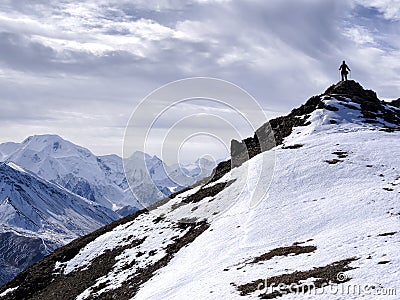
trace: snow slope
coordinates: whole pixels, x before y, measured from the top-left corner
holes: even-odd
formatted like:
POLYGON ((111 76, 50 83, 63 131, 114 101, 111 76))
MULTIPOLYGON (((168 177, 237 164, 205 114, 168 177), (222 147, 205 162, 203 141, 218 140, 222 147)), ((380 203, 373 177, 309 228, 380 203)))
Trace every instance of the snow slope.
MULTIPOLYGON (((400 262, 399 244, 400 240, 400 171, 399 154, 400 123, 391 123, 389 118, 379 118, 373 123, 365 122, 365 111, 349 98, 323 95, 318 98, 323 104, 306 117, 305 126, 296 126, 277 148, 259 154, 227 173, 217 181, 198 186, 181 193, 169 201, 160 202, 149 211, 143 210, 79 241, 73 242, 26 271, 18 278, 0 289, 0 294, 7 292, 3 299, 54 299, 98 299, 257 299, 261 298, 308 299, 397 299, 387 293, 399 293, 400 273, 398 266, 400 262), (316 287, 299 295, 288 289, 275 288, 279 283, 299 289, 306 285, 316 287), (254 201, 254 196, 261 196, 260 201, 254 201), (272 181, 270 175, 270 170, 274 170, 272 181), (34 289, 30 286, 47 287, 34 289)), ((383 108, 399 116, 399 109, 383 104, 383 108)))
MULTIPOLYGON (((399 180, 400 176, 399 147, 400 133, 384 133, 371 126, 359 126, 354 124, 322 125, 329 117, 340 118, 340 114, 323 114, 322 110, 311 117, 315 123, 305 128, 297 129, 286 139, 285 144, 304 144, 300 149, 277 149, 277 162, 274 179, 267 195, 255 209, 249 209, 250 196, 237 198, 234 206, 214 221, 208 230, 175 257, 170 263, 140 289, 134 299, 184 299, 196 295, 196 299, 239 299, 256 297, 266 290, 257 291, 243 297, 231 282, 237 285, 245 284, 257 280, 328 265, 334 262, 355 257, 351 265, 354 269, 345 273, 351 280, 342 284, 387 288, 399 288, 400 278, 399 264, 400 228, 399 180), (248 265, 243 262, 278 248, 295 244, 316 246, 315 252, 293 256, 278 256, 266 262, 248 265), (333 152, 345 152, 349 155, 336 164, 325 162, 337 158, 333 152)), ((262 153, 231 173, 230 179, 241 179, 241 170, 254 170, 247 179, 250 183, 257 178, 257 171, 262 160, 269 153, 262 153)), ((380 299, 373 289, 353 295, 343 295, 347 299, 363 298, 380 299)), ((241 189, 243 182, 237 181, 217 196, 223 198, 241 189)), ((323 299, 337 299, 338 295, 326 289, 323 299)), ((313 299, 316 295, 302 296, 302 299, 313 299)), ((296 295, 288 294, 285 299, 295 299, 296 295)), ((247 196, 254 187, 249 184, 247 196)), ((269 183, 261 181, 260 185, 269 183)))

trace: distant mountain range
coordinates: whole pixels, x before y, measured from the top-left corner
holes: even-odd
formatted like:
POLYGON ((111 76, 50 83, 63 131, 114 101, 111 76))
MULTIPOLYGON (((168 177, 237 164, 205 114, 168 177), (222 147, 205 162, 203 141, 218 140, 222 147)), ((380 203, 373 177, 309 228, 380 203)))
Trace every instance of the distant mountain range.
POLYGON ((0 266, 0 285, 8 281, 25 268, 66 243, 133 212, 181 189, 210 174, 214 166, 211 162, 199 161, 188 168, 170 167, 163 163, 158 157, 136 152, 124 162, 129 180, 125 176, 122 158, 116 155, 96 156, 87 149, 67 141, 56 135, 37 135, 26 138, 22 143, 8 142, 0 145, 0 266))
POLYGON ((125 177, 123 161, 121 157, 114 155, 96 156, 87 149, 67 141, 56 135, 35 135, 27 138, 21 143, 15 143, 11 142, 0 144, 0 162, 11 162, 31 172, 48 181, 58 184, 71 192, 115 211, 126 211, 133 212, 181 189, 192 184, 198 180, 210 175, 216 164, 203 158, 187 166, 174 165, 170 167, 163 162, 157 156, 153 156, 137 151, 125 160, 125 168, 129 180, 125 177))
POLYGON ((198 159, 195 163, 184 165, 175 164, 171 166, 166 165, 163 161, 156 156, 151 156, 142 152, 137 151, 125 161, 125 168, 127 179, 136 199, 140 199, 139 203, 136 207, 146 207, 154 202, 174 193, 179 191, 183 188, 189 186, 206 177, 210 176, 215 167, 215 163, 204 158, 198 159))

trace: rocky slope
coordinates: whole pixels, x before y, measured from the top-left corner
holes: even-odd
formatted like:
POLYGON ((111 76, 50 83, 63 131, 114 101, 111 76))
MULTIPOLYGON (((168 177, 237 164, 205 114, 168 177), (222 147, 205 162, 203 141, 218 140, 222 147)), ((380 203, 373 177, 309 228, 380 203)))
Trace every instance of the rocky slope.
POLYGON ((232 160, 218 165, 214 178, 153 205, 150 210, 143 210, 100 229, 59 249, 21 274, 0 289, 1 299, 191 299, 269 299, 274 298, 293 299, 313 299, 317 293, 324 299, 338 299, 338 290, 343 291, 339 298, 354 299, 380 299, 393 292, 400 282, 398 240, 400 233, 400 204, 397 199, 400 192, 399 140, 400 136, 400 109, 379 100, 373 92, 365 90, 353 80, 332 86, 323 94, 313 97, 302 106, 260 128, 253 137, 240 142, 233 142, 232 160), (272 131, 276 137, 276 148, 270 137, 272 131))
POLYGON ((391 101, 391 103, 389 103, 393 106, 400 108, 400 98, 399 98, 396 100, 391 101))

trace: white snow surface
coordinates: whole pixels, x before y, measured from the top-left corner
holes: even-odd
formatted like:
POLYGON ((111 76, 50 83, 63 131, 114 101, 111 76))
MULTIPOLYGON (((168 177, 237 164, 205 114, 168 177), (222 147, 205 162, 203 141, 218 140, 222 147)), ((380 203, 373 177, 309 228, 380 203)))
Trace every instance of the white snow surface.
MULTIPOLYGON (((248 185, 249 193, 242 193, 231 209, 221 214, 208 230, 187 247, 181 250, 168 265, 142 287, 134 299, 188 299, 196 295, 196 299, 240 299, 257 297, 257 293, 243 298, 231 283, 241 284, 282 274, 308 270, 347 258, 358 258, 351 265, 354 269, 345 274, 352 278, 347 284, 394 289, 400 294, 400 216, 399 188, 400 168, 399 158, 400 152, 400 133, 386 133, 371 125, 359 123, 357 111, 341 107, 339 112, 316 110, 310 118, 312 124, 306 127, 299 127, 285 140, 285 144, 305 144, 300 149, 276 150, 276 165, 273 181, 267 194, 256 208, 249 208, 251 190, 256 187, 248 185), (278 247, 289 246, 296 242, 304 242, 309 240, 308 244, 318 247, 314 253, 295 256, 277 257, 269 261, 255 265, 246 265, 239 270, 234 266, 278 247), (347 152, 348 156, 335 165, 324 161, 336 158, 335 151, 347 152), (329 119, 335 119, 340 122, 340 126, 329 124, 329 119), (391 236, 378 236, 389 232, 397 232, 391 236), (391 261, 386 264, 377 264, 381 261, 391 261)), ((377 294, 377 290, 369 290, 364 293, 339 296, 327 289, 322 299, 388 299, 377 294)), ((268 152, 255 157, 239 168, 232 171, 233 177, 239 178, 240 170, 257 170, 268 152)), ((317 296, 288 294, 282 299, 312 299, 317 296)), ((232 195, 232 190, 241 188, 235 183, 217 196, 232 195)), ((249 171, 248 182, 258 181, 258 173, 249 171)), ((328 104, 339 106, 337 101, 331 99, 328 104)), ((269 183, 261 178, 261 185, 269 183)))
POLYGON ((0 292, 0 297, 3 297, 15 290, 20 286, 16 286, 18 287, 10 288, 8 289, 1 293, 0 292))
MULTIPOLYGON (((353 269, 345 273, 351 280, 342 284, 376 287, 359 293, 339 295, 327 289, 321 299, 397 299, 377 294, 379 288, 396 289, 400 293, 400 170, 400 132, 383 132, 380 126, 361 123, 359 110, 344 107, 335 99, 325 99, 326 104, 340 108, 337 112, 318 109, 309 117, 310 125, 296 128, 284 142, 286 146, 298 144, 304 145, 296 149, 284 149, 280 146, 274 150, 275 166, 271 164, 271 151, 261 153, 224 176, 218 182, 235 181, 214 197, 207 197, 196 203, 182 204, 182 200, 200 190, 200 186, 181 194, 158 208, 114 229, 91 242, 68 262, 56 265, 58 270, 66 274, 90 267, 91 262, 106 250, 128 245, 135 240, 146 238, 142 244, 125 250, 117 257, 113 270, 105 276, 98 279, 94 286, 84 291, 77 299, 84 299, 95 293, 99 295, 106 291, 116 289, 125 283, 138 269, 159 260, 165 253, 165 247, 172 242, 172 236, 182 236, 185 232, 174 225, 176 221, 184 218, 201 220, 206 219, 211 227, 178 252, 166 266, 158 270, 152 278, 143 284, 133 299, 248 299, 259 298, 260 290, 242 297, 235 286, 270 277, 325 266, 344 259, 357 258, 350 265, 353 269), (264 262, 249 264, 245 262, 279 247, 290 246, 295 243, 315 246, 316 250, 312 253, 276 257, 264 262), (263 171, 274 167, 273 178, 263 171), (135 260, 136 264, 126 270, 122 267, 135 260), (255 203, 252 198, 257 193, 263 197, 255 203), (158 222, 153 221, 161 215, 166 218, 158 222), (265 187, 264 192, 260 194, 259 187, 265 187), (335 120, 339 124, 330 124, 330 120, 335 120), (153 249, 156 255, 149 255, 153 249)), ((283 295, 282 299, 316 299, 314 293, 298 295, 294 294, 283 295)))
POLYGON ((0 272, 2 285, 6 278, 16 275, 30 264, 34 262, 32 258, 39 258, 49 254, 57 248, 64 245, 80 236, 85 235, 121 217, 114 211, 87 199, 72 193, 64 187, 48 181, 24 169, 13 162, 0 163, 0 229, 1 241, 0 261, 2 268, 0 272), (35 247, 35 241, 39 239, 44 247, 35 247))
POLYGON ((27 172, 23 169, 23 168, 12 162, 10 162, 6 164, 8 165, 8 166, 20 172, 25 173, 27 172))

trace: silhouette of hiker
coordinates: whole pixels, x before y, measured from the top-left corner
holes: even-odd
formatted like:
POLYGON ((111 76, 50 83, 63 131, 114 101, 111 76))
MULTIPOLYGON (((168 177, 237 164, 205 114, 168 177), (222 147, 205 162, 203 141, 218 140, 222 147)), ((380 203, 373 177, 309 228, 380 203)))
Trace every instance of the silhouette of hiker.
POLYGON ((341 69, 341 75, 342 81, 347 81, 348 70, 349 71, 351 71, 349 67, 347 65, 344 60, 343 60, 342 64, 339 69, 340 71, 341 69))

